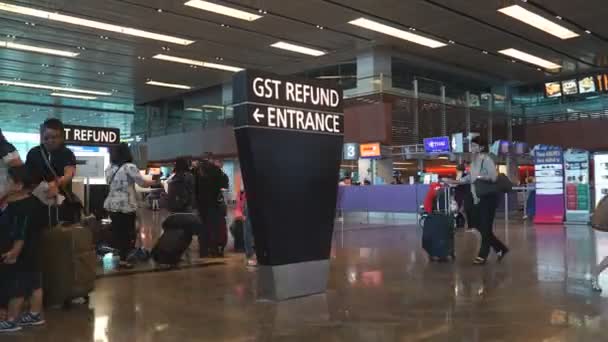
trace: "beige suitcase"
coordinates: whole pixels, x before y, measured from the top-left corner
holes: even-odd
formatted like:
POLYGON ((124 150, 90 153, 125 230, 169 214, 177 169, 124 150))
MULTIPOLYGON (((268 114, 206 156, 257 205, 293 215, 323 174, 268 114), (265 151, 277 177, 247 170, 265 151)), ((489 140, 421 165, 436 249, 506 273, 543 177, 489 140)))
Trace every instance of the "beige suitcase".
POLYGON ((43 285, 45 302, 46 306, 60 306, 68 307, 73 299, 82 298, 88 300, 89 294, 93 291, 96 277, 96 270, 97 262, 92 232, 79 224, 70 224, 68 225, 59 225, 43 232, 41 238, 41 268, 43 275, 43 285))

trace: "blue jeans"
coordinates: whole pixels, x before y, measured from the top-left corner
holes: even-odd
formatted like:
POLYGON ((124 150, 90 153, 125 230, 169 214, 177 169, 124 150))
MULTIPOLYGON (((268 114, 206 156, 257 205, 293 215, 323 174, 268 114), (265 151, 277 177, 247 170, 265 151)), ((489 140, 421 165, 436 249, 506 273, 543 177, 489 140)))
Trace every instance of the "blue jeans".
POLYGON ((254 244, 254 240, 251 222, 248 213, 248 209, 246 203, 244 209, 244 214, 246 218, 244 225, 243 233, 244 237, 244 243, 245 253, 247 258, 251 258, 255 255, 254 244))

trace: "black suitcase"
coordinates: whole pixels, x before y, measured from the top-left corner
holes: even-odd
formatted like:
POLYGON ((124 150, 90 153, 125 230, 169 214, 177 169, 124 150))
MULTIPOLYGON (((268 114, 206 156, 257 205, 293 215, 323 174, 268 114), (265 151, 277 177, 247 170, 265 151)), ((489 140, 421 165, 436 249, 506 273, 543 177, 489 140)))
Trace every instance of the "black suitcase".
POLYGON ((184 253, 189 247, 192 241, 192 232, 182 229, 165 230, 151 252, 153 260, 158 264, 165 265, 177 265, 181 260, 184 253))
POLYGON ((437 204, 436 208, 440 209, 429 215, 425 219, 423 229, 422 242, 422 246, 429 256, 431 261, 446 261, 455 259, 454 236, 454 229, 455 225, 454 216, 450 213, 449 204, 449 188, 444 188, 442 194, 437 196, 437 204))

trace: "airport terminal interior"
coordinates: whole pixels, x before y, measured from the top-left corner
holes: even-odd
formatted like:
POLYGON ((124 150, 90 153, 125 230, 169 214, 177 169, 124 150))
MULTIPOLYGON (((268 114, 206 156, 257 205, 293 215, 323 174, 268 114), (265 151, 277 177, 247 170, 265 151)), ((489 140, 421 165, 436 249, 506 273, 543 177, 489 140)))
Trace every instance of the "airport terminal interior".
POLYGON ((451 342, 504 341, 608 341, 608 227, 608 30, 604 24, 608 8, 603 0, 0 0, 0 341, 132 342, 193 341, 447 341, 451 342))

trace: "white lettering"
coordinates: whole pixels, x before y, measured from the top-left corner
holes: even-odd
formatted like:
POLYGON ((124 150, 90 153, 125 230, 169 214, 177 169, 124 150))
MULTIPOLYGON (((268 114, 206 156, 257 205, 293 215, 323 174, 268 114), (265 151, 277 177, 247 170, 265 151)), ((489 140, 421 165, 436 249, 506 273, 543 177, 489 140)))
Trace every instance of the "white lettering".
POLYGON ((330 90, 331 94, 331 98, 330 107, 337 108, 339 105, 340 101, 340 97, 338 91, 332 89, 330 90))
POLYGON ((274 85, 274 88, 270 88, 270 85, 268 85, 268 88, 272 89, 273 95, 269 96, 270 97, 268 98, 273 97, 278 100, 279 98, 279 87, 282 82, 283 81, 277 80, 266 80, 273 85, 274 85))
POLYGON ((273 107, 268 107, 267 112, 268 122, 268 126, 271 127, 276 127, 275 118, 276 118, 275 114, 275 110, 276 111, 280 112, 280 109, 273 107))
POLYGON ((279 99, 279 85, 283 82, 279 80, 265 79, 260 77, 256 77, 253 82, 253 89, 254 93, 257 97, 264 98, 272 98, 279 99))
POLYGON ((304 101, 302 97, 302 84, 297 83, 295 86, 295 101, 301 103, 305 102, 304 101))
POLYGON ((306 124, 304 128, 306 130, 317 130, 311 111, 307 113, 306 124))
POLYGON ((108 143, 111 143, 116 142, 118 137, 117 136, 115 132, 110 132, 109 134, 109 138, 108 143))
POLYGON ((288 128, 287 125, 287 110, 283 109, 285 110, 279 110, 277 114, 277 126, 281 128, 288 128))
POLYGON ((286 101, 295 101, 294 92, 294 84, 290 82, 286 82, 285 86, 286 94, 286 101))
POLYGON ((253 84, 253 88, 254 94, 258 97, 264 97, 264 90, 262 83, 264 79, 260 77, 258 77, 254 79, 253 84))
POLYGON ((80 136, 81 135, 81 131, 77 129, 75 129, 74 132, 74 140, 76 141, 80 141, 82 140, 80 136))
POLYGON ((339 133, 340 131, 340 120, 339 122, 340 117, 338 115, 334 115, 333 117, 334 125, 334 133, 339 133))
POLYGON ((323 118, 323 114, 317 113, 315 113, 315 121, 317 130, 321 131, 325 131, 326 129, 326 125, 325 123, 327 116, 325 116, 325 120, 323 118))
POLYGON ((304 118, 304 113, 301 111, 297 111, 296 120, 297 126, 294 128, 299 129, 305 129, 304 118))
POLYGON ((70 140, 70 134, 72 129, 70 128, 64 128, 64 132, 65 140, 70 140))

